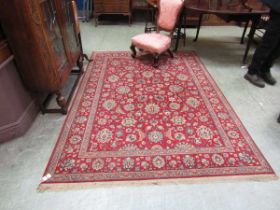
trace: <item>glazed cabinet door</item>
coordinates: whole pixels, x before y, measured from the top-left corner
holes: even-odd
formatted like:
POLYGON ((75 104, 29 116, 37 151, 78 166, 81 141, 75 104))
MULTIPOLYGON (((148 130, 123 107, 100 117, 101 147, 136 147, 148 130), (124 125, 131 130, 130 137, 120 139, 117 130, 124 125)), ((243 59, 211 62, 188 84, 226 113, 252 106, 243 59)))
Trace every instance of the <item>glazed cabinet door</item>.
POLYGON ((44 24, 45 30, 49 39, 50 45, 54 54, 54 58, 56 63, 57 69, 59 72, 63 71, 67 63, 67 59, 64 46, 62 35, 58 22, 57 17, 57 11, 56 9, 54 0, 42 0, 44 1, 40 1, 40 5, 42 13, 42 18, 44 22, 44 24))
POLYGON ((56 8, 57 6, 58 16, 58 22, 60 26, 62 34, 63 34, 63 41, 67 55, 68 59, 71 64, 71 66, 75 65, 75 64, 78 59, 80 55, 80 45, 78 37, 74 30, 74 20, 71 3, 72 0, 55 0, 56 8))

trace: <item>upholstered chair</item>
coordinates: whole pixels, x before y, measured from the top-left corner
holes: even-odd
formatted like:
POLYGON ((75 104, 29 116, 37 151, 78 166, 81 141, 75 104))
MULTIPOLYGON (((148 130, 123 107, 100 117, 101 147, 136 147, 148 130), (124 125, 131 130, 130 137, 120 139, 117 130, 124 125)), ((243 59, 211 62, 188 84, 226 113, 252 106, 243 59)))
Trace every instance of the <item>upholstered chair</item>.
POLYGON ((159 63, 159 56, 167 51, 172 59, 173 55, 170 49, 171 45, 171 41, 174 29, 176 25, 177 20, 183 7, 184 0, 158 0, 158 4, 157 30, 158 31, 151 33, 146 33, 134 36, 132 39, 132 43, 130 48, 132 51, 132 57, 135 58, 137 53, 137 48, 142 51, 152 54, 154 57, 154 67, 157 67, 159 63))

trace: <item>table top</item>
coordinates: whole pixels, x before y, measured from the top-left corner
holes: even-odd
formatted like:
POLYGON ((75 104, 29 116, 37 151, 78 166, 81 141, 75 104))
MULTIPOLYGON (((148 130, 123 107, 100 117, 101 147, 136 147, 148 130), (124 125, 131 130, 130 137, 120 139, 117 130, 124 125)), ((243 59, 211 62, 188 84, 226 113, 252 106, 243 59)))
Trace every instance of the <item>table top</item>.
POLYGON ((261 1, 262 0, 185 0, 185 8, 189 10, 192 10, 197 12, 213 14, 234 14, 238 15, 245 14, 264 14, 269 12, 269 8, 264 5, 261 1))
POLYGON ((155 7, 157 7, 158 1, 159 0, 147 0, 145 1, 149 4, 148 5, 155 7))

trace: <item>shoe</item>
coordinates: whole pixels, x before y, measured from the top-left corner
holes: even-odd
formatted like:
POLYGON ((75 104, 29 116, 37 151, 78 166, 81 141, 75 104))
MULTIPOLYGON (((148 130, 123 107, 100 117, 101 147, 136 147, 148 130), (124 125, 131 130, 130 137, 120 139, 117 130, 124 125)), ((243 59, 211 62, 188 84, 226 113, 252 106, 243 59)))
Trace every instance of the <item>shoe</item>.
POLYGON ((264 88, 265 87, 265 83, 264 82, 257 74, 251 74, 247 73, 244 77, 244 78, 254 85, 258 87, 264 88))
POLYGON ((264 72, 266 73, 260 74, 260 75, 265 82, 270 85, 275 85, 276 83, 276 79, 272 76, 270 72, 264 72))

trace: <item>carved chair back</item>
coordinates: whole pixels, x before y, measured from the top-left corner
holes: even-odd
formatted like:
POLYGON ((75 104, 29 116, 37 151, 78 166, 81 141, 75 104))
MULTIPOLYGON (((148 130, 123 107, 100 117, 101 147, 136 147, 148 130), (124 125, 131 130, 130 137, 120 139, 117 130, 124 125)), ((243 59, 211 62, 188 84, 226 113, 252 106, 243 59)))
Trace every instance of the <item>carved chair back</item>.
POLYGON ((184 4, 184 0, 159 0, 158 3, 158 10, 157 27, 157 31, 158 33, 161 29, 170 33, 169 35, 171 36, 175 27, 179 16, 184 4))

